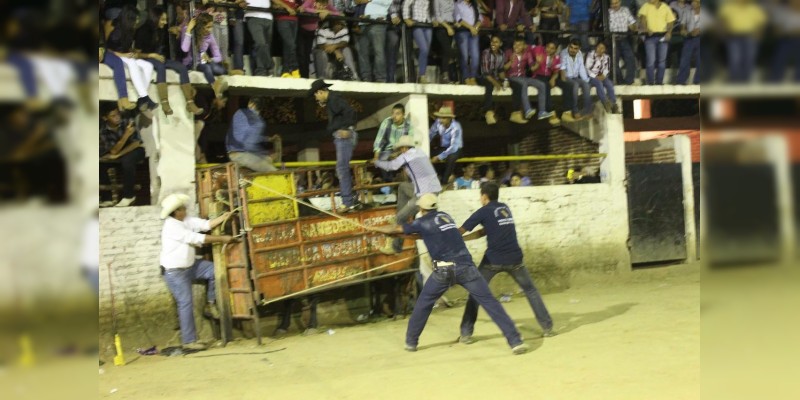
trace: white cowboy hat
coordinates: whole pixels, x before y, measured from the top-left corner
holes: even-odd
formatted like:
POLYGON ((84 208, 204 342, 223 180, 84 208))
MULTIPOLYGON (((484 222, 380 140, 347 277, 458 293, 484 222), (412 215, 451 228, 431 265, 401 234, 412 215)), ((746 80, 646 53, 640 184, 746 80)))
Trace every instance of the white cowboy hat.
POLYGON ((410 135, 404 135, 399 138, 397 142, 395 143, 394 148, 407 147, 415 147, 414 138, 410 135))
POLYGON ((432 114, 436 117, 455 118, 456 117, 451 108, 446 106, 445 107, 441 107, 438 111, 432 114))
POLYGON ((173 212, 179 208, 183 206, 184 207, 188 205, 190 200, 190 196, 183 194, 172 194, 168 196, 161 202, 162 210, 160 215, 161 219, 165 219, 173 212))
POLYGON ((417 204, 421 209, 428 210, 438 209, 438 198, 436 194, 431 193, 427 193, 422 196, 417 200, 417 204))

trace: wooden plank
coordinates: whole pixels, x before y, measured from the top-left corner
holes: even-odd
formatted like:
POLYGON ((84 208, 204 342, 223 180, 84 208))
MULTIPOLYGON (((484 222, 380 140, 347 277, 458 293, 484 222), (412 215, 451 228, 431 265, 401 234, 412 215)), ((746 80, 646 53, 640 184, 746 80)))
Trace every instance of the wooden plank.
MULTIPOLYGON (((232 326, 232 320, 228 277, 226 260, 223 254, 223 244, 213 244, 213 257, 216 286, 216 301, 220 314, 220 326, 221 338, 223 346, 233 339, 232 326)), ((220 215, 225 212, 225 205, 218 202, 212 202, 209 206, 209 217, 220 215)), ((221 225, 212 231, 212 235, 224 235, 223 226, 221 225)))

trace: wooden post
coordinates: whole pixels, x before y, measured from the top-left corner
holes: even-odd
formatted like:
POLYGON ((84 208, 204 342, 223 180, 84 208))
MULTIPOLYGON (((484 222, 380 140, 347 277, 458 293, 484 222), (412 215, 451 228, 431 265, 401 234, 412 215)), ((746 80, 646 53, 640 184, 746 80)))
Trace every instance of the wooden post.
MULTIPOLYGON (((232 320, 226 256, 223 252, 223 244, 213 244, 213 257, 216 287, 216 302, 219 309, 220 317, 220 333, 223 346, 232 340, 232 320)), ((221 215, 225 210, 225 205, 219 202, 211 202, 209 208, 209 218, 221 215)), ((212 235, 223 235, 224 226, 220 225, 212 231, 212 235)))

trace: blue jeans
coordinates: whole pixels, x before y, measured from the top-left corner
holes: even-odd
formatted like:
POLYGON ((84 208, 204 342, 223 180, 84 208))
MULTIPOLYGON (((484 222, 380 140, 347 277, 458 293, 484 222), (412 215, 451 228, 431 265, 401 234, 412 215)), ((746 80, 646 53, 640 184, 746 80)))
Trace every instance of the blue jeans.
POLYGON ((797 53, 797 49, 800 48, 800 38, 794 37, 785 37, 778 40, 770 70, 769 79, 772 82, 779 82, 784 80, 786 65, 794 60, 794 81, 800 81, 800 54, 797 53))
POLYGON ((659 85, 663 84, 663 79, 666 66, 666 61, 669 45, 668 41, 660 41, 664 36, 650 36, 645 38, 646 66, 646 76, 648 85, 658 84, 659 85))
POLYGON ((479 36, 473 36, 470 31, 461 29, 456 32, 456 42, 459 49, 461 75, 462 81, 468 79, 473 79, 477 77, 478 69, 480 60, 479 43, 479 36))
POLYGON ((528 89, 531 85, 537 90, 538 106, 538 112, 546 112, 547 100, 547 91, 546 84, 539 80, 534 78, 520 77, 513 77, 509 79, 512 90, 512 96, 517 97, 519 102, 512 101, 513 104, 519 104, 519 106, 513 109, 517 112, 521 106, 524 113, 529 112, 532 108, 529 100, 528 89))
POLYGON ((588 38, 588 32, 590 28, 590 21, 578 21, 580 22, 571 23, 570 30, 576 31, 580 33, 572 33, 573 37, 577 35, 581 43, 581 50, 584 54, 588 54, 588 51, 590 51, 590 46, 588 38))
POLYGON ((193 308, 192 285, 193 281, 202 280, 208 281, 207 294, 207 300, 210 304, 215 302, 215 285, 214 264, 206 260, 196 260, 192 267, 181 269, 167 269, 164 275, 164 279, 167 285, 176 302, 181 332, 182 344, 194 343, 197 339, 193 308))
POLYGON ((190 83, 189 78, 188 71, 185 65, 175 60, 167 59, 163 63, 157 60, 149 58, 145 60, 153 64, 156 74, 156 83, 166 83, 166 69, 170 69, 178 73, 180 83, 185 84, 190 83))
MULTIPOLYGON (((107 50, 104 55, 103 63, 110 67, 112 70, 112 76, 117 89, 119 98, 127 98, 128 94, 124 64, 120 57, 112 52, 107 50)), ((31 68, 30 77, 33 80, 33 73, 31 68)), ((25 77, 23 76, 23 82, 25 82, 25 77)), ((35 85, 35 80, 33 82, 35 85)), ((26 90, 28 89, 26 85, 26 90)))
POLYGON ((700 43, 701 39, 698 35, 697 37, 689 37, 684 41, 681 55, 678 75, 676 79, 676 84, 686 84, 689 75, 692 58, 694 59, 696 68, 693 80, 693 84, 699 84, 701 73, 701 60, 700 43))
POLYGON ((386 25, 381 24, 363 25, 361 34, 357 36, 358 54, 358 66, 360 70, 361 80, 367 82, 386 82, 386 58, 384 54, 384 48, 386 40, 386 25), (370 61, 374 57, 374 63, 370 61))
POLYGON ((757 53, 757 39, 746 36, 735 36, 727 39, 729 79, 732 82, 745 82, 750 80, 755 65, 757 53))
POLYGON ((297 48, 297 41, 298 21, 294 20, 278 20, 276 23, 277 30, 282 41, 283 55, 283 73, 291 72, 298 69, 297 48))
POLYGON ((412 30, 412 36, 419 49, 418 66, 418 77, 421 77, 425 75, 427 67, 428 59, 432 38, 432 28, 426 27, 414 27, 412 30))
MULTIPOLYGON (((523 264, 510 265, 496 265, 490 264, 484 259, 478 269, 487 283, 488 284, 497 273, 504 272, 509 274, 524 292, 539 324, 543 330, 547 331, 552 329, 553 325, 552 319, 546 307, 540 294, 534 284, 527 269, 523 264)), ((462 319, 461 326, 461 336, 472 336, 478 312, 478 302, 471 296, 469 296, 462 319)))
POLYGON ((616 51, 613 68, 614 68, 616 80, 619 84, 629 85, 633 84, 636 74, 636 60, 634 55, 629 37, 625 36, 621 37, 615 37, 615 43, 616 51), (623 76, 622 70, 619 66, 620 56, 625 64, 625 72, 623 76))
MULTIPOLYGON (((484 101, 482 106, 481 111, 485 113, 485 112, 493 109, 494 105, 493 98, 493 94, 494 86, 492 82, 484 76, 477 77, 478 84, 485 87, 484 96, 484 101)), ((494 78, 501 82, 499 78, 496 77, 494 78)))
POLYGON ((591 114, 591 100, 589 83, 579 78, 568 78, 561 86, 564 91, 569 91, 571 94, 564 99, 570 101, 570 103, 565 103, 564 110, 572 110, 573 114, 577 113, 586 114, 591 114), (582 108, 578 109, 578 93, 579 89, 581 90, 582 108))
POLYGON ((513 347, 523 343, 520 335, 513 322, 500 303, 492 294, 487 284, 473 263, 467 264, 457 264, 453 266, 442 268, 436 268, 426 282, 417 300, 409 320, 407 331, 406 344, 412 346, 417 346, 419 338, 426 324, 435 303, 447 290, 451 285, 458 284, 468 291, 472 299, 482 306, 501 330, 506 338, 509 345, 513 347))
POLYGON ((215 75, 223 75, 227 73, 227 72, 222 64, 213 62, 202 64, 197 64, 197 70, 203 73, 206 79, 209 84, 213 84, 215 81, 215 75))
MULTIPOLYGON (((14 66, 17 70, 19 78, 23 86, 25 93, 28 98, 36 97, 38 93, 38 87, 36 78, 34 72, 32 62, 25 56, 19 53, 11 52, 7 58, 8 63, 14 66)), ((125 76, 123 62, 117 56, 118 67, 122 74, 122 84, 125 85, 125 76)), ((102 61, 112 68, 115 83, 117 83, 118 70, 113 67, 114 61, 110 64, 104 60, 102 61)), ((119 84, 116 88, 120 91, 119 84)), ((127 93, 126 91, 125 97, 127 97, 127 93)), ((123 97, 121 93, 119 97, 123 97)))
POLYGON ((400 28, 392 25, 387 28, 385 46, 386 44, 385 58, 386 56, 386 81, 390 83, 396 83, 396 78, 397 60, 400 46, 401 34, 400 28))
POLYGON ((339 180, 340 192, 343 204, 347 206, 355 205, 356 199, 353 189, 353 179, 351 174, 350 163, 353 153, 354 148, 357 142, 357 132, 351 131, 351 136, 345 139, 338 137, 338 133, 334 133, 334 143, 336 151, 336 172, 339 180))
POLYGON ((545 106, 544 110, 550 111, 554 111, 552 104, 552 100, 550 82, 550 77, 546 76, 538 75, 534 78, 543 83, 545 98, 545 106))
POLYGON ((270 50, 273 32, 272 27, 273 21, 269 19, 251 17, 246 19, 247 26, 253 40, 253 52, 255 56, 254 69, 253 76, 266 76, 274 67, 270 50))
POLYGON ((233 69, 244 70, 244 40, 245 42, 244 28, 243 11, 238 9, 235 13, 236 17, 234 26, 233 27, 233 60, 232 58, 233 69))
POLYGON ((590 78, 590 83, 596 90, 598 98, 604 103, 608 101, 614 103, 618 102, 615 95, 614 86, 609 77, 605 77, 607 78, 602 81, 596 78, 590 78))

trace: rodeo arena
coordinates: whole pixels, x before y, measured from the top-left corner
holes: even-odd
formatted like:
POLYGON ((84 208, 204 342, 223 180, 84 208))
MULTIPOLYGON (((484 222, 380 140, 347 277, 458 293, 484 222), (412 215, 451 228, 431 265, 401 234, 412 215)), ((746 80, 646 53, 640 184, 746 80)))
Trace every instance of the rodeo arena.
MULTIPOLYGON (((99 397, 122 399, 236 399, 293 397, 303 399, 694 399, 699 383, 699 104, 704 56, 697 35, 708 25, 701 1, 539 0, 244 0, 234 1, 105 0, 99 3, 99 211, 91 232, 99 236, 96 289, 99 296, 99 397)), ((24 56, 10 63, 24 66, 24 56)))

